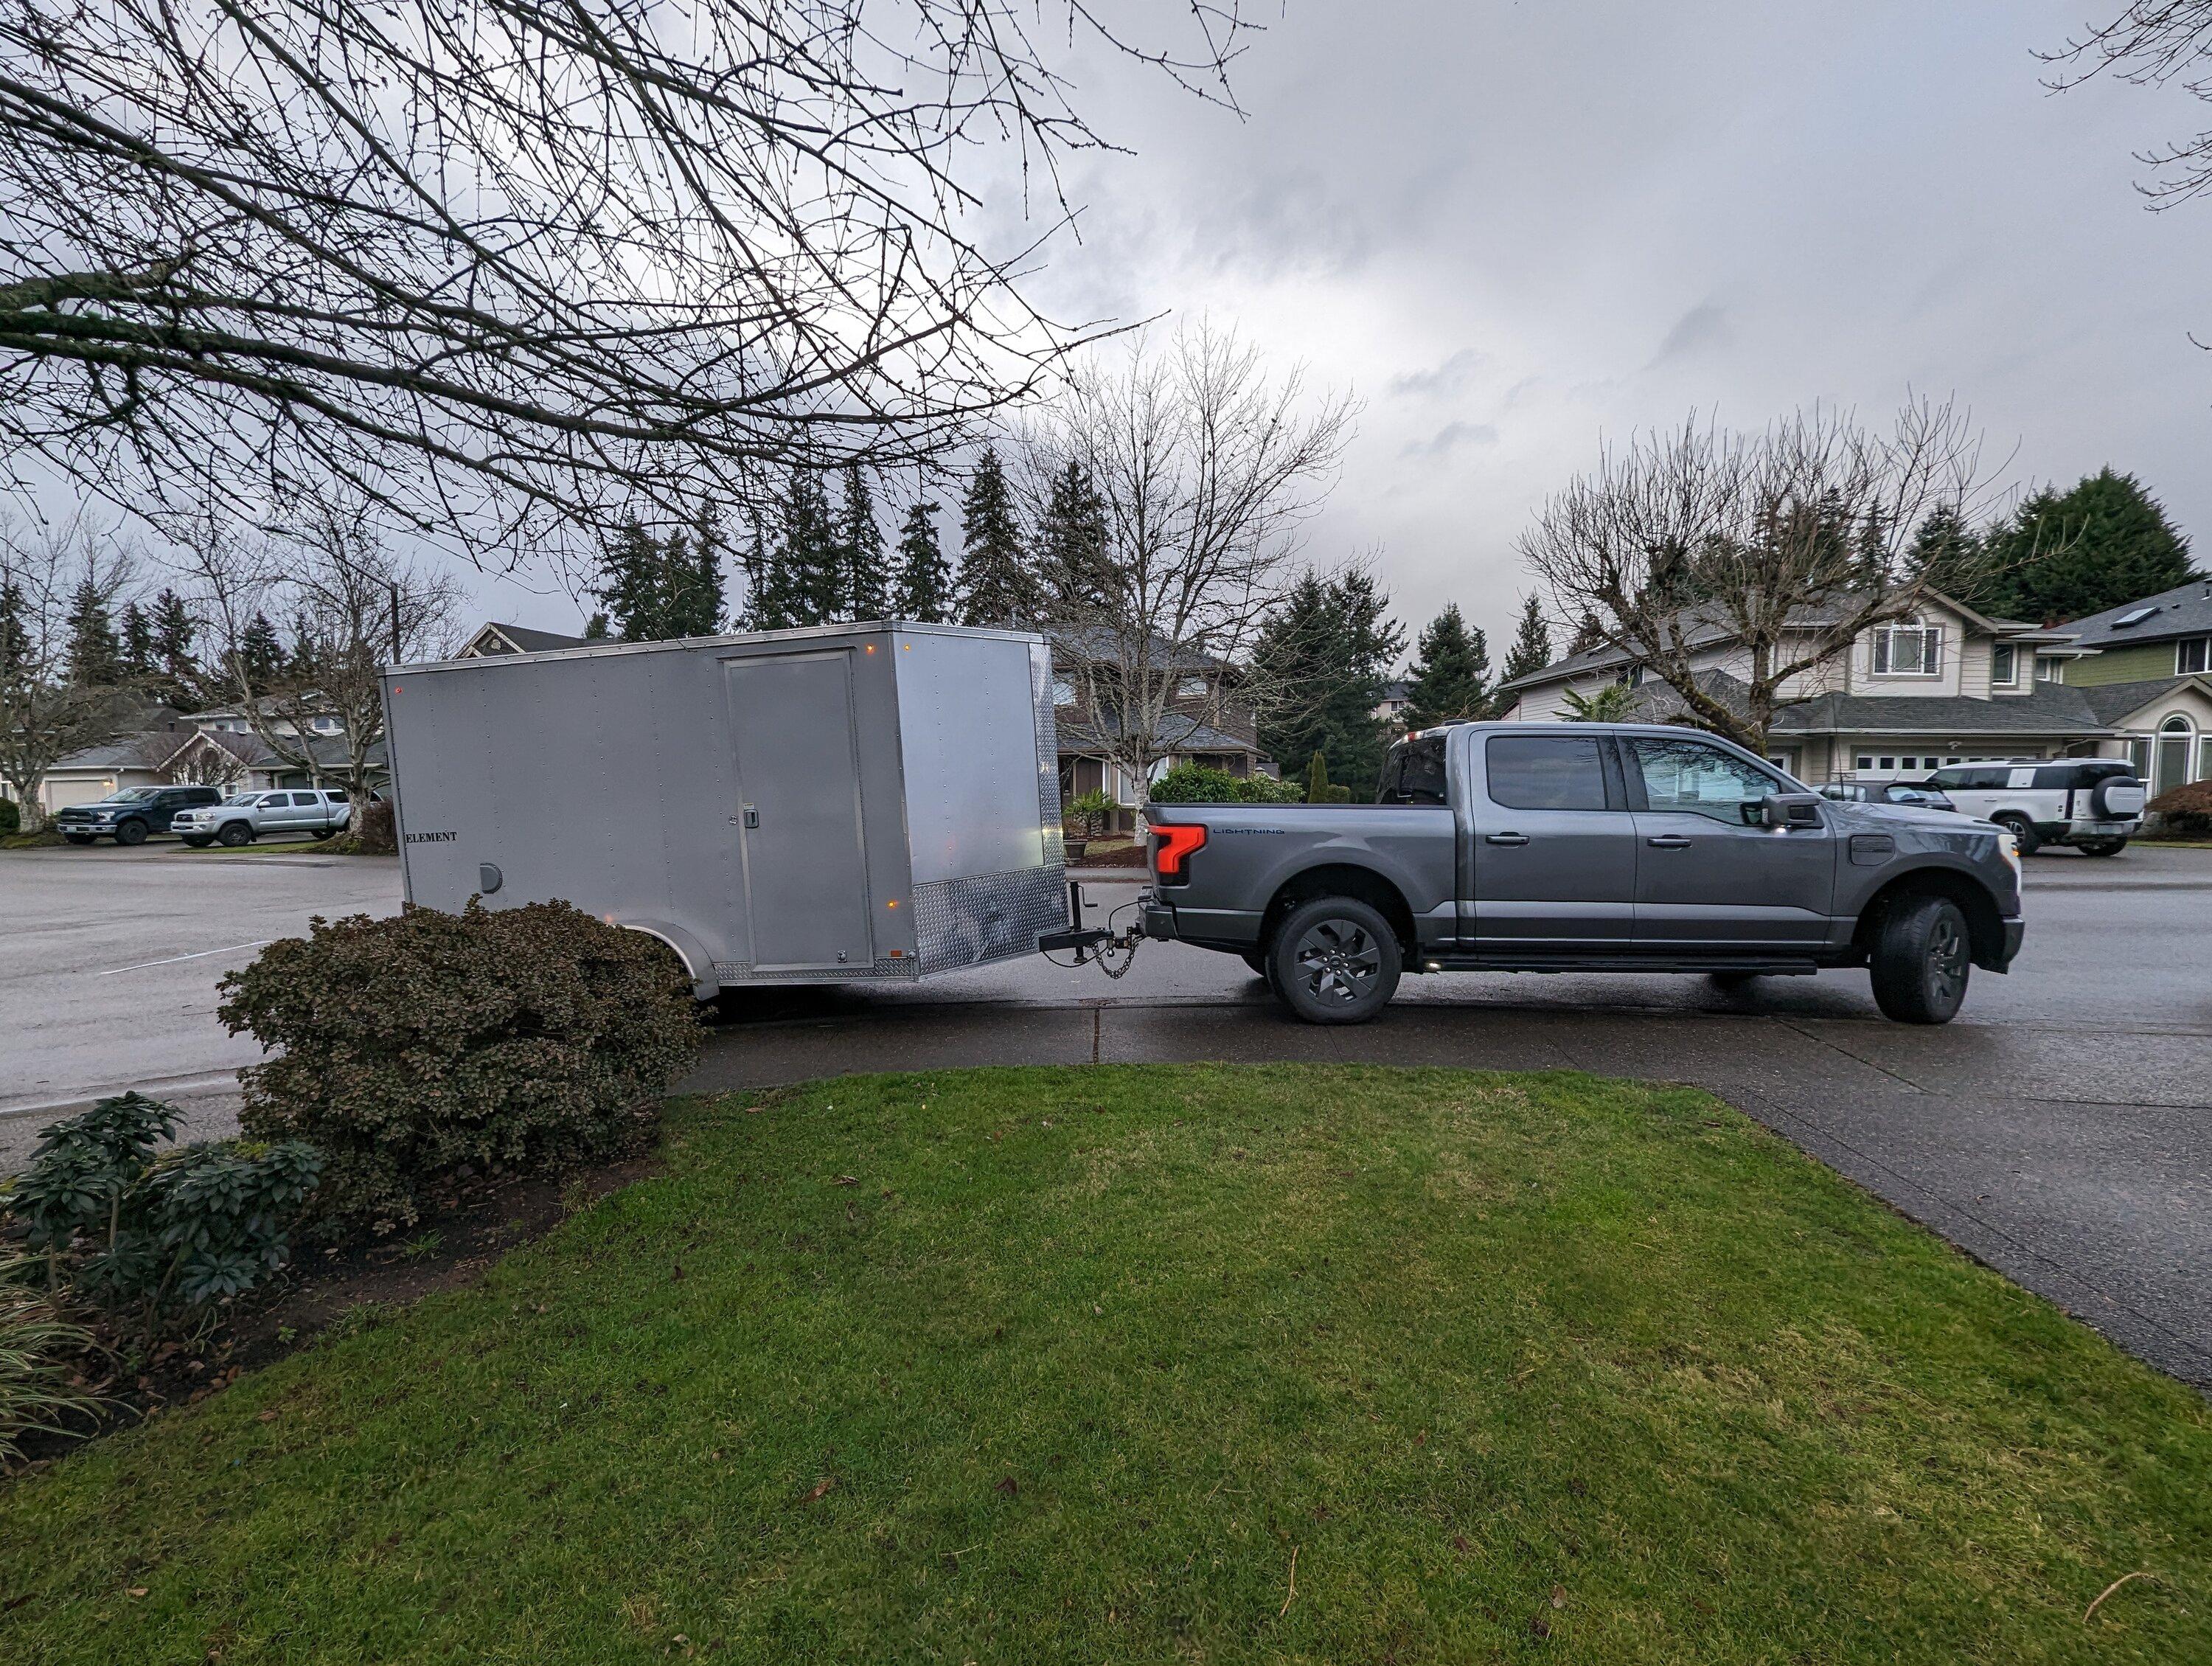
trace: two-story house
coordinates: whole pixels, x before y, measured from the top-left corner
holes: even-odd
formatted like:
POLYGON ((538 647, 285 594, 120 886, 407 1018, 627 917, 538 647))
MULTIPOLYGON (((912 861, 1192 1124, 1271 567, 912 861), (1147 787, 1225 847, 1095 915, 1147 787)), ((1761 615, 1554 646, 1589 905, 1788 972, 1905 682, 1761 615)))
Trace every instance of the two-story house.
MULTIPOLYGON (((1104 637, 1101 626, 1048 624, 1041 627, 1051 643, 1054 672, 1053 688, 1061 802, 1091 791, 1103 789, 1117 807, 1112 824, 1126 829, 1145 795, 1125 766, 1115 760, 1122 719, 1109 700, 1117 670, 1129 659, 1104 637)), ((1156 774, 1178 762, 1195 763, 1242 777, 1273 770, 1260 747, 1252 709, 1235 696, 1233 668, 1207 655, 1160 641, 1142 658, 1150 673, 1176 677, 1175 690, 1152 737, 1156 774)))
POLYGON ((2212 684, 2212 579, 2202 579, 2076 620, 2059 627, 2071 636, 2073 653, 2063 667, 2063 680, 2112 718, 2121 739, 2154 794, 2177 785, 2212 776, 2212 725, 2197 695, 2212 684))
MULTIPOLYGON (((1793 702, 1779 710, 1768 736, 1771 759, 1806 781, 1883 781, 1966 761, 2070 756, 2133 756, 2146 772, 2155 765, 2147 742, 2171 716, 2182 715, 2192 739, 2212 721, 2212 679, 2117 685, 2106 695, 2076 683, 2076 663, 2094 652, 2070 627, 2053 628, 1992 617, 1933 593, 1913 615, 1865 629, 1848 646, 1784 686, 1793 702)), ((1564 718, 1570 690, 1587 696, 1611 682, 1637 688, 1636 714, 1644 721, 1674 721, 1682 713, 1680 698, 1620 650, 1603 648, 1573 655, 1504 685, 1516 698, 1504 715, 1514 721, 1564 718)), ((1748 678, 1748 651, 1717 620, 1692 628, 1692 662, 1706 687, 1724 700, 1748 678)), ((1808 637, 1823 622, 1809 616, 1802 628, 1808 637)), ((2185 767, 2200 769, 2193 750, 2185 767)))

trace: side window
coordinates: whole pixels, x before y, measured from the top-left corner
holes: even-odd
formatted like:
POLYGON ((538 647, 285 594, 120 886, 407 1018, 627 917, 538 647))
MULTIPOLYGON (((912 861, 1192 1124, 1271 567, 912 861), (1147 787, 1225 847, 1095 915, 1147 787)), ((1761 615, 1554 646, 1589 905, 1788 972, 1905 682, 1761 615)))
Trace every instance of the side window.
POLYGON ((290 795, 291 805, 295 807, 318 807, 319 801, 315 793, 295 793, 290 795))
POLYGON ((1402 743, 1395 749, 1385 769, 1382 792, 1378 796, 1378 803, 1442 805, 1448 803, 1444 755, 1444 737, 1440 735, 1427 739, 1402 743))
POLYGON ((343 789, 329 789, 325 793, 325 797, 333 804, 343 805, 349 802, 348 793, 343 789))
POLYGON ((1651 811, 1698 814, 1735 827, 1759 824, 1764 798, 1779 788, 1776 781, 1750 763, 1701 742, 1637 739, 1631 744, 1651 811))
POLYGON ((1929 785, 1938 789, 1948 790, 1964 788, 1969 772, 1964 769, 1947 768, 1935 773, 1929 779, 1929 785))
POLYGON ((1495 804, 1511 808, 1603 812, 1607 807, 1599 740, 1595 737, 1492 735, 1486 742, 1486 760, 1489 796, 1495 804))

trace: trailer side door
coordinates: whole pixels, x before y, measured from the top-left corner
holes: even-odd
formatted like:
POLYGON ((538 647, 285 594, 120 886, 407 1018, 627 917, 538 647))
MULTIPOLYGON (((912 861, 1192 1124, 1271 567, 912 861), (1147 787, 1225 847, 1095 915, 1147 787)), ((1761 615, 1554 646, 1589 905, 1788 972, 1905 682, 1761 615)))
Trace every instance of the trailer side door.
POLYGON ((849 651, 743 657, 726 661, 726 686, 737 763, 739 835, 755 972, 866 969, 873 961, 872 924, 849 651))

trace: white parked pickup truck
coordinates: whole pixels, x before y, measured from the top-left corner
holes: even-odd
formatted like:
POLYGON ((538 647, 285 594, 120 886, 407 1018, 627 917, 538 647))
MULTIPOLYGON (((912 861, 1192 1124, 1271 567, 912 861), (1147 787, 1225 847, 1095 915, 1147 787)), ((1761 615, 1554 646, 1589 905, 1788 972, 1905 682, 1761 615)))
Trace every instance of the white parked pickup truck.
POLYGON ((264 836, 309 835, 319 842, 346 828, 352 811, 347 793, 338 789, 272 789, 235 793, 217 805, 178 813, 170 825, 187 846, 201 848, 217 843, 228 847, 242 846, 264 836))

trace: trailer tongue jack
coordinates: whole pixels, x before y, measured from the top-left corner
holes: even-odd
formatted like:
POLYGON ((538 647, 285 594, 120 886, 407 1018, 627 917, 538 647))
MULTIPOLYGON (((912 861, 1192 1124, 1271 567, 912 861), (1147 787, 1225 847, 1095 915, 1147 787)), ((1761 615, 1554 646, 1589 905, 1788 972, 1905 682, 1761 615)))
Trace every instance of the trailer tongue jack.
POLYGON ((1142 933, 1141 922, 1119 935, 1102 927, 1083 925, 1084 903, 1080 881, 1068 882, 1070 923, 1066 929, 1042 934, 1037 940, 1038 951, 1048 954, 1060 951, 1073 951, 1075 965, 1086 964, 1094 959, 1110 977, 1118 977, 1127 971, 1142 933), (1109 963, 1107 955, 1116 952, 1125 955, 1118 966, 1109 963))

